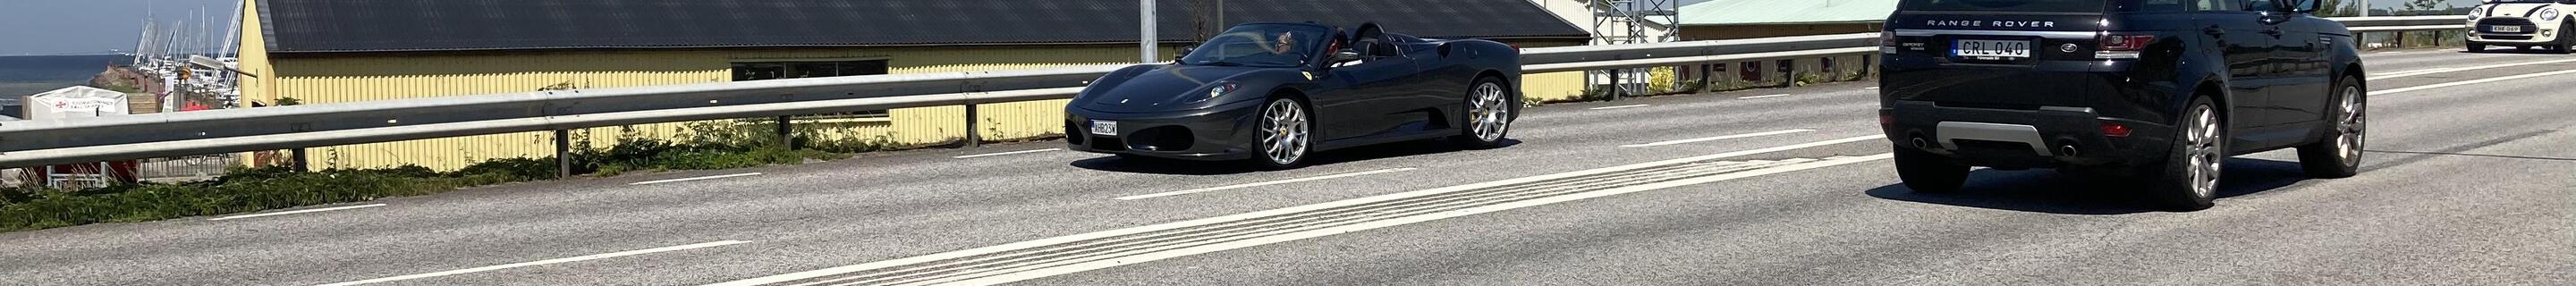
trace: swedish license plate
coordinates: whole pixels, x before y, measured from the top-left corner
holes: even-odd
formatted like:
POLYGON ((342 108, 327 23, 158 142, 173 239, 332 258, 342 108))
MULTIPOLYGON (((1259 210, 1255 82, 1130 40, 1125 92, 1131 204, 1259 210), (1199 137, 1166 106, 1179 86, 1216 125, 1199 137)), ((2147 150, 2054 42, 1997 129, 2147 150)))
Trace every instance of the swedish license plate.
POLYGON ((2510 33, 2518 33, 2523 32, 2522 27, 2518 26, 2490 26, 2491 32, 2510 33))
POLYGON ((1983 60, 1998 60, 2012 58, 2029 58, 2031 41, 1993 40, 1955 40, 1953 47, 1953 55, 1960 57, 1983 60))
POLYGON ((1091 134, 1113 136, 1117 135, 1118 129, 1117 122, 1104 120, 1093 120, 1089 129, 1091 134))

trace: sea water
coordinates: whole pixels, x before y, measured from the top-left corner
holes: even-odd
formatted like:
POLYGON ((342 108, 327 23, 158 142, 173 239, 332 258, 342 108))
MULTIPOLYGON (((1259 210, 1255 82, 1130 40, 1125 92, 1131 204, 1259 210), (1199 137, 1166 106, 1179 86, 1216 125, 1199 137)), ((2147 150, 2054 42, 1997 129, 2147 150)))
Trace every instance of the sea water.
POLYGON ((90 79, 106 70, 110 65, 122 65, 130 62, 132 57, 121 55, 71 55, 67 56, 0 56, 0 105, 12 105, 25 96, 68 87, 86 84, 90 79))

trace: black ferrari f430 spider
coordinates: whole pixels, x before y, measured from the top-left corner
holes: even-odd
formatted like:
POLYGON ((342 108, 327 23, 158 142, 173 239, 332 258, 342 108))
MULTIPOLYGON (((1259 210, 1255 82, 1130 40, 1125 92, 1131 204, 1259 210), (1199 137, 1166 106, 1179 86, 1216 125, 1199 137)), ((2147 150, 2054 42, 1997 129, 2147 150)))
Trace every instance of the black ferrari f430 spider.
POLYGON ((1519 50, 1513 46, 1486 40, 1434 40, 1384 32, 1375 23, 1348 30, 1317 24, 1277 23, 1237 25, 1195 47, 1174 63, 1138 65, 1117 70, 1091 83, 1066 108, 1069 149, 1114 154, 1127 158, 1159 158, 1210 161, 1244 160, 1269 168, 1301 167, 1314 152, 1382 143, 1445 138, 1475 149, 1500 147, 1521 107, 1519 50))

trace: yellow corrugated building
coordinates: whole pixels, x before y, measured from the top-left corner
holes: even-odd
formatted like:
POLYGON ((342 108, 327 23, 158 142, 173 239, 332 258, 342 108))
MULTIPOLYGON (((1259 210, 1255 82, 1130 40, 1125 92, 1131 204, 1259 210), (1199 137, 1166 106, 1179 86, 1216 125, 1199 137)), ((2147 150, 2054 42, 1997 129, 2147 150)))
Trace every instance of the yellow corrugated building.
MULTIPOLYGON (((500 2, 249 0, 245 12, 241 67, 250 76, 242 85, 245 105, 264 106, 289 98, 309 104, 595 88, 632 87, 794 77, 1004 70, 1138 62, 1133 1, 1056 1, 1011 7, 928 7, 880 1, 819 1, 746 5, 683 0, 607 1, 569 5, 500 2), (775 21, 804 23, 745 24, 739 19, 709 22, 706 17, 780 12, 775 21), (1064 26, 1075 17, 1128 17, 1115 28, 1064 26), (844 31, 820 27, 844 27, 899 30, 844 31)), ((552 156, 550 131, 309 148, 305 159, 315 168, 361 168, 415 165, 448 171, 488 159, 552 156)), ((965 138, 964 106, 898 109, 839 119, 836 136, 885 139, 898 144, 939 144, 965 138)), ((1409 26, 1391 21, 1390 28, 1426 36, 1493 38, 1530 47, 1578 45, 1585 35, 1531 7, 1528 11, 1482 9, 1471 13, 1530 13, 1534 23, 1471 23, 1409 26)), ((980 137, 990 140, 1041 138, 1060 134, 1062 100, 979 105, 980 137)), ((611 146, 620 137, 668 138, 685 135, 681 122, 576 130, 573 137, 592 146, 611 146)), ((1580 73, 1527 75, 1524 92, 1534 98, 1562 98, 1580 94, 1580 73)), ((1188 7, 1166 5, 1161 51, 1167 59, 1197 32, 1188 7)), ((1294 15, 1249 6, 1328 2, 1377 3, 1369 0, 1266 2, 1227 10, 1231 22, 1283 21, 1294 15)), ((1524 0, 1436 0, 1442 2, 1531 5, 1524 0)))

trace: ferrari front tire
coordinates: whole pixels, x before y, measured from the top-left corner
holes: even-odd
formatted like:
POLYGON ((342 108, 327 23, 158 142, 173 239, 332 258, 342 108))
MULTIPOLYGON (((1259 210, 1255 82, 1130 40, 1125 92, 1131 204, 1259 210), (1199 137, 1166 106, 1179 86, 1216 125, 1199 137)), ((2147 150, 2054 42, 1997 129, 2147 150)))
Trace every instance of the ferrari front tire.
POLYGON ((1299 100, 1292 98, 1273 98, 1263 106, 1256 126, 1258 138, 1253 149, 1257 153, 1252 160, 1258 166, 1270 169, 1289 169, 1303 166, 1311 150, 1312 124, 1309 109, 1299 100))
POLYGON ((1478 79, 1470 88, 1464 102, 1463 134, 1451 138, 1467 149, 1488 149, 1501 147, 1510 129, 1514 116, 1514 112, 1519 108, 1510 91, 1501 80, 1489 77, 1478 79))

